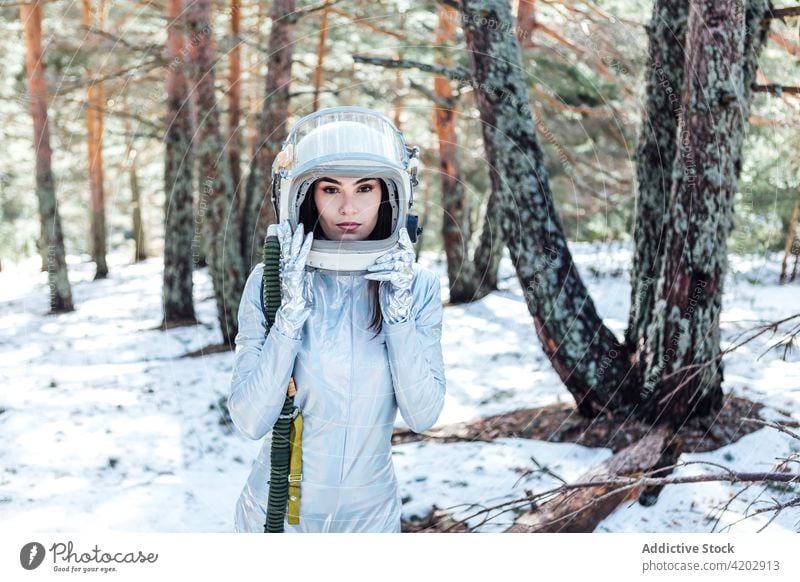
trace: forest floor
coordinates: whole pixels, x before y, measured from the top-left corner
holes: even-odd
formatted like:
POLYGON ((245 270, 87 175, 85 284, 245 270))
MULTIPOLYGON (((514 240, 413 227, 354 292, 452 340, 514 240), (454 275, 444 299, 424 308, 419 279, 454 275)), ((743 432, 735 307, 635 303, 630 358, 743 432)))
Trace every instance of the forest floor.
MULTIPOLYGON (((651 426, 635 419, 629 419, 621 423, 615 419, 602 416, 589 420, 577 414, 574 404, 562 403, 510 412, 434 428, 421 435, 407 429, 396 428, 393 435, 393 444, 421 441, 440 443, 459 442, 493 441, 499 438, 522 438, 553 442, 569 442, 592 448, 607 447, 615 454, 646 436, 653 430, 651 426)), ((761 429, 762 425, 750 422, 752 418, 761 419, 762 404, 739 396, 725 395, 722 410, 712 419, 692 419, 678 430, 673 440, 678 441, 680 449, 695 452, 709 452, 735 443, 744 436, 761 429)), ((468 532, 466 524, 458 521, 447 511, 437 508, 422 516, 403 521, 403 531, 416 532, 468 532)), ((780 425, 798 433, 799 420, 781 420, 780 425)), ((521 467, 516 470, 522 475, 544 470, 538 466, 534 468, 521 467)), ((786 419, 792 416, 784 411, 786 419)), ((662 472, 661 477, 671 476, 662 472)), ((800 488, 794 488, 799 494, 800 488)))
MULTIPOLYGON (((0 422, 7 445, 0 451, 0 517, 5 527, 37 531, 75 531, 232 532, 234 506, 261 443, 240 436, 225 415, 233 358, 232 352, 210 353, 206 348, 221 341, 207 269, 195 271, 195 303, 200 324, 161 331, 161 259, 155 258, 133 265, 122 254, 110 254, 110 278, 93 282, 93 265, 86 256, 69 258, 76 312, 47 316, 47 281, 36 260, 6 266, 0 277, 0 422), (203 349, 203 357, 183 357, 203 349)), ((621 428, 601 418, 590 422, 577 415, 572 399, 541 350, 507 253, 501 262, 499 290, 470 305, 446 306, 442 330, 448 395, 437 425, 421 436, 410 432, 398 413, 392 454, 403 501, 403 531, 436 530, 494 532, 506 529, 521 510, 477 516, 478 510, 572 481, 645 433, 647 428, 631 421, 621 428)), ((781 336, 767 334, 724 356, 725 408, 713 423, 685 426, 679 467, 673 477, 710 471, 714 463, 739 471, 766 471, 800 449, 800 441, 772 428, 747 423, 748 416, 795 426, 800 422, 800 356, 790 351, 784 360, 774 346, 781 336)), ((597 532, 655 532, 800 531, 800 508, 788 508, 775 518, 764 513, 744 518, 766 503, 798 496, 800 488, 714 482, 665 486, 654 505, 622 504, 598 525, 597 532)), ((732 257, 721 319, 723 349, 730 346, 744 330, 800 312, 797 284, 778 286, 776 257, 732 257)), ((620 337, 628 319, 630 249, 624 244, 571 244, 578 267, 606 324, 620 337)), ((434 255, 423 255, 419 261, 442 276, 443 301, 448 300, 444 266, 434 255)))

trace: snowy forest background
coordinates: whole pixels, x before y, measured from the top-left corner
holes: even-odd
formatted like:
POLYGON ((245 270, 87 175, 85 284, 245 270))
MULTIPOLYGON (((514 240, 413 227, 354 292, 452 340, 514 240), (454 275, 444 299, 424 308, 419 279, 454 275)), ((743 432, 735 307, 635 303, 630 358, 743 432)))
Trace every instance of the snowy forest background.
POLYGON ((800 320, 797 223, 800 218, 798 7, 759 0, 686 1, 464 0, 460 2, 187 0, 0 2, 0 387, 0 425, 6 445, 0 450, 0 518, 5 527, 41 530, 232 531, 233 507, 259 445, 236 432, 226 411, 239 297, 271 220, 268 170, 292 121, 323 106, 360 105, 386 113, 421 152, 421 181, 414 207, 424 228, 417 257, 442 277, 447 401, 433 430, 416 436, 397 417, 393 457, 404 500, 403 531, 800 531, 800 361, 796 349, 800 320), (568 490, 564 486, 600 476, 605 483, 568 490))

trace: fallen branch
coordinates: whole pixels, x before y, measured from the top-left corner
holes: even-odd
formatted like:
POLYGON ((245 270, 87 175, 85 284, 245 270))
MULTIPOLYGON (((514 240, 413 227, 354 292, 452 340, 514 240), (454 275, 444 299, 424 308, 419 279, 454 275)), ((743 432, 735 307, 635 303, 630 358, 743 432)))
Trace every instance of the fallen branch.
MULTIPOLYGON (((483 508, 453 523, 452 528, 466 526, 469 532, 508 512, 517 512, 521 509, 530 508, 505 532, 579 531, 573 525, 587 522, 587 528, 580 531, 593 531, 594 527, 589 528, 594 520, 586 520, 586 516, 606 514, 609 506, 613 505, 612 510, 623 500, 637 497, 638 493, 649 487, 661 487, 669 485, 707 482, 800 484, 800 473, 779 470, 790 463, 800 462, 800 455, 794 455, 782 461, 774 471, 758 472, 735 471, 717 463, 702 461, 690 461, 666 465, 643 473, 639 476, 618 476, 607 478, 603 476, 612 471, 654 461, 654 445, 664 441, 666 434, 657 432, 643 440, 622 451, 589 473, 590 477, 581 479, 575 483, 564 483, 560 486, 535 494, 526 490, 526 496, 483 508), (720 472, 678 477, 659 477, 653 476, 695 463, 719 468, 720 472), (469 528, 467 521, 484 515, 483 521, 469 528), (577 499, 586 500, 583 505, 578 504, 577 499), (575 491, 584 491, 579 497, 575 491), (590 512, 584 516, 579 515, 584 512, 590 512), (581 521, 573 521, 580 516, 581 521)), ((800 495, 788 501, 776 502, 745 517, 769 511, 779 512, 786 508, 800 505, 800 495)), ((800 440, 799 435, 774 422, 748 418, 742 419, 776 429, 800 440)), ((723 513, 730 503, 737 498, 741 491, 723 507, 723 513)), ((456 509, 462 504, 444 509, 456 509)), ((478 505, 469 503, 468 509, 478 505)))
MULTIPOLYGON (((618 487, 627 483, 620 475, 644 473, 655 469, 666 470, 665 465, 672 467, 680 452, 679 447, 669 445, 675 440, 670 430, 660 427, 632 445, 625 448, 579 478, 577 484, 564 483, 561 487, 568 494, 558 496, 518 518, 506 532, 581 532, 592 531, 622 502, 639 491, 618 487), (580 486, 590 482, 590 486, 580 486)), ((645 483, 637 479, 636 489, 655 486, 661 483, 645 483)))

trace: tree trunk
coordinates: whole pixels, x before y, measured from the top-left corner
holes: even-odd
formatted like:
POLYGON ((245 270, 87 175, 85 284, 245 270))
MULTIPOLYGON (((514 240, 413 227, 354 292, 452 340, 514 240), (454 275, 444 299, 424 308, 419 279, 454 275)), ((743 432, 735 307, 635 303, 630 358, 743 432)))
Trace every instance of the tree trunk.
MULTIPOLYGON (((88 167, 90 191, 92 258, 96 265, 95 279, 107 278, 108 270, 106 259, 106 227, 104 199, 103 152, 103 135, 105 100, 104 82, 91 82, 87 91, 86 119, 88 152, 88 167)), ((88 30, 92 25, 92 0, 83 0, 83 25, 88 30)), ((105 0, 99 0, 97 29, 104 30, 105 0)), ((92 76, 92 68, 87 72, 92 76)))
POLYGON ((187 79, 185 72, 187 58, 185 52, 182 28, 183 0, 168 0, 166 8, 167 24, 166 58, 169 63, 166 82, 167 104, 165 147, 165 211, 163 284, 164 326, 196 323, 196 318, 193 303, 193 265, 200 253, 200 242, 195 233, 192 181, 193 154, 190 141, 191 129, 187 79))
POLYGON ((41 42, 42 30, 42 12, 41 3, 29 4, 19 3, 20 15, 23 26, 26 51, 26 66, 28 81, 30 109, 34 127, 33 141, 36 159, 36 191, 39 207, 43 262, 47 265, 48 279, 50 294, 50 313, 70 312, 74 310, 67 268, 61 223, 56 200, 54 180, 51 161, 52 153, 49 136, 49 126, 47 108, 47 88, 41 42))
POLYGON ((322 84, 324 70, 323 66, 326 52, 325 45, 328 32, 328 21, 330 9, 329 6, 330 0, 325 0, 325 6, 322 12, 322 21, 320 27, 319 37, 317 47, 317 63, 314 71, 313 84, 313 94, 312 111, 317 111, 319 107, 319 97, 322 84))
POLYGON ((540 340, 557 373, 575 398, 579 409, 584 415, 591 416, 609 409, 622 412, 630 395, 618 382, 625 377, 621 348, 613 334, 602 322, 573 262, 553 200, 541 150, 536 137, 517 39, 502 27, 486 24, 512 22, 508 0, 462 0, 460 6, 468 51, 472 68, 487 155, 503 233, 540 340))
MULTIPOLYGON (((235 44, 230 52, 228 78, 229 87, 228 98, 229 105, 227 146, 229 150, 229 161, 232 181, 234 185, 234 189, 237 194, 243 190, 241 183, 241 166, 242 134, 240 130, 241 112, 241 44, 238 40, 241 26, 241 0, 231 0, 230 8, 231 14, 231 34, 234 39, 235 44)), ((241 221, 243 212, 241 196, 237 195, 235 199, 234 207, 236 211, 237 220, 241 221)))
MULTIPOLYGON (((248 175, 239 192, 241 234, 242 240, 241 244, 244 267, 247 267, 251 253, 244 249, 250 249, 248 234, 255 222, 251 215, 250 202, 254 185, 252 165, 254 162, 252 158, 248 167, 248 175)), ((260 141, 259 133, 261 124, 260 113, 263 107, 261 95, 263 88, 262 84, 255 82, 250 84, 251 89, 247 94, 247 130, 248 136, 246 149, 256 155, 260 141)), ((258 3, 256 9, 256 22, 252 40, 260 46, 265 45, 268 41, 262 33, 263 25, 268 7, 263 3, 258 3)), ((250 60, 249 67, 257 77, 262 66, 260 50, 249 50, 250 60)))
POLYGON ((685 71, 678 131, 679 145, 673 164, 673 180, 663 263, 657 285, 655 311, 644 352, 647 369, 641 397, 643 414, 650 419, 679 426, 694 416, 703 416, 717 412, 722 406, 722 374, 719 320, 727 261, 727 240, 733 224, 733 199, 741 166, 741 157, 758 54, 765 39, 768 25, 761 22, 769 0, 749 0, 745 11, 741 11, 739 0, 692 0, 689 13, 685 71), (752 34, 745 39, 745 21, 752 34))
POLYGON ((141 198, 136 168, 136 152, 131 152, 128 170, 130 182, 131 194, 132 216, 132 225, 134 244, 134 263, 145 260, 147 257, 142 219, 141 204, 141 198))
POLYGON ((533 33, 536 27, 535 4, 534 0, 518 0, 516 24, 517 23, 515 32, 519 43, 523 50, 533 47, 533 33))
POLYGON ((784 256, 782 262, 779 282, 783 284, 789 280, 789 275, 787 272, 789 257, 793 254, 797 255, 800 254, 800 249, 797 248, 797 222, 800 215, 800 185, 797 190, 797 196, 789 218, 785 240, 784 251, 784 256))
POLYGON ((497 203, 497 194, 491 190, 486 206, 480 240, 474 252, 473 265, 473 279, 474 283, 473 296, 476 299, 482 298, 497 289, 497 280, 499 265, 503 253, 504 245, 502 237, 502 228, 497 203))
MULTIPOLYGON (((469 261, 468 252, 471 235, 469 210, 467 196, 464 188, 458 152, 458 135, 457 128, 458 110, 457 105, 445 106, 448 102, 455 103, 451 81, 442 75, 437 74, 434 78, 434 92, 441 104, 433 102, 434 124, 438 138, 442 209, 442 230, 443 244, 446 257, 450 292, 450 303, 459 303, 473 300, 474 292, 473 264, 469 261)), ((458 14, 456 9, 442 4, 439 8, 439 17, 435 45, 453 44, 455 37, 455 25, 458 14)), ((446 67, 452 66, 452 58, 443 56, 436 59, 436 64, 446 67)))
POLYGON ((186 17, 196 90, 198 119, 197 138, 198 161, 203 173, 199 176, 200 191, 207 209, 202 223, 207 242, 207 257, 217 305, 217 311, 224 342, 231 347, 238 330, 237 312, 247 275, 242 266, 240 228, 236 220, 230 220, 233 213, 234 186, 230 174, 229 160, 222 133, 215 93, 215 78, 211 16, 211 0, 190 0, 186 5, 186 17))
POLYGON ((137 263, 147 258, 141 208, 141 196, 136 168, 136 158, 138 154, 134 147, 133 136, 130 122, 128 102, 128 96, 126 91, 123 97, 124 118, 125 132, 128 137, 126 144, 126 149, 124 158, 124 162, 129 176, 131 193, 132 230, 134 243, 134 249, 133 262, 137 263))
POLYGON ((649 43, 649 56, 646 76, 645 101, 636 152, 636 163, 638 190, 633 238, 634 242, 633 262, 631 272, 631 299, 628 325, 625 332, 626 349, 630 356, 632 369, 631 380, 640 385, 645 371, 640 357, 646 340, 646 333, 654 315, 655 285, 659 275, 664 250, 665 222, 672 183, 672 171, 677 142, 677 132, 681 93, 683 84, 685 52, 684 48, 689 1, 655 0, 651 20, 647 28, 649 43))
MULTIPOLYGON (((251 89, 248 93, 247 104, 248 115, 246 120, 250 123, 247 125, 248 139, 248 151, 255 152, 258 144, 258 129, 259 125, 258 114, 261 109, 260 101, 260 97, 262 86, 257 81, 249 84, 251 89)), ((265 12, 266 8, 264 3, 259 2, 256 7, 256 14, 255 27, 250 37, 258 46, 265 44, 262 32, 262 24, 265 18, 265 12)), ((258 76, 260 70, 262 61, 260 52, 256 50, 249 50, 245 53, 249 55, 249 69, 255 72, 254 74, 258 76)), ((243 188, 241 195, 243 210, 245 207, 245 197, 243 188)), ((244 236, 245 231, 244 226, 242 230, 244 236)))
MULTIPOLYGON (((392 102, 392 120, 395 126, 402 132, 402 125, 401 114, 404 109, 405 96, 406 92, 405 89, 406 83, 403 75, 401 69, 396 69, 395 74, 392 102)), ((407 11, 403 11, 396 16, 395 29, 399 32, 405 31, 407 11)), ((398 43, 394 58, 398 61, 402 61, 404 58, 403 44, 398 43)), ((427 223, 421 217, 420 224, 423 225, 427 223)), ((420 193, 425 197, 427 194, 427 190, 420 193)))
POLYGON ((259 128, 258 145, 254 154, 246 187, 246 207, 243 225, 243 247, 244 267, 248 273, 255 265, 263 260, 262 250, 268 224, 275 223, 276 218, 271 199, 271 173, 273 160, 281 148, 281 144, 287 133, 286 121, 289 115, 289 90, 291 82, 291 65, 297 16, 296 11, 296 0, 274 0, 271 9, 272 26, 268 48, 270 61, 265 84, 265 95, 259 128))
MULTIPOLYGON (((195 225, 195 231, 192 249, 193 255, 192 260, 194 270, 208 267, 207 258, 208 243, 205 230, 202 226, 204 222, 204 216, 207 209, 207 202, 203 196, 199 194, 193 198, 193 209, 195 225)), ((197 90, 194 79, 191 73, 190 54, 190 48, 188 44, 184 44, 182 56, 182 63, 186 65, 184 69, 186 77, 187 97, 183 107, 188 109, 188 131, 186 135, 189 136, 190 146, 194 152, 194 139, 197 134, 198 122, 197 90)), ((193 154, 190 159, 191 163, 190 173, 192 177, 192 183, 194 183, 194 177, 202 175, 203 171, 199 164, 199 156, 193 154)), ((185 35, 185 10, 180 21, 184 27, 180 29, 185 35)), ((187 0, 182 0, 182 5, 185 6, 187 0)), ((184 42, 188 43, 188 35, 184 42)))

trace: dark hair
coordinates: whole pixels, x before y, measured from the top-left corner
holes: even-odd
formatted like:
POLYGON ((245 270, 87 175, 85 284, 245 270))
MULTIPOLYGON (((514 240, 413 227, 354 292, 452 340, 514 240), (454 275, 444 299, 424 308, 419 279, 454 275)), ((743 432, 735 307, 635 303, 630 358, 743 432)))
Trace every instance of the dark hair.
MULTIPOLYGON (((314 195, 319 178, 313 182, 309 187, 299 209, 299 221, 303 223, 305 232, 310 232, 309 225, 313 225, 314 239, 326 239, 325 235, 319 220, 319 213, 315 202, 314 195)), ((380 240, 388 238, 391 234, 392 228, 392 211, 389 199, 388 187, 383 179, 378 179, 381 190, 381 199, 378 210, 378 216, 376 225, 365 240, 380 240)), ((382 330, 382 314, 379 302, 379 289, 380 281, 369 280, 369 293, 371 301, 372 320, 369 329, 373 330, 376 336, 382 330)))

